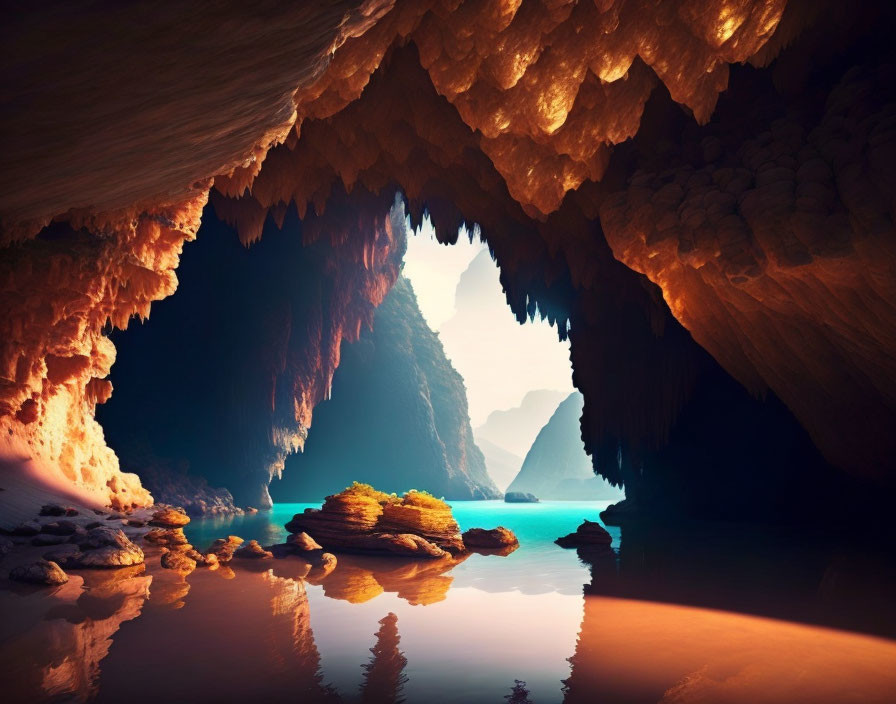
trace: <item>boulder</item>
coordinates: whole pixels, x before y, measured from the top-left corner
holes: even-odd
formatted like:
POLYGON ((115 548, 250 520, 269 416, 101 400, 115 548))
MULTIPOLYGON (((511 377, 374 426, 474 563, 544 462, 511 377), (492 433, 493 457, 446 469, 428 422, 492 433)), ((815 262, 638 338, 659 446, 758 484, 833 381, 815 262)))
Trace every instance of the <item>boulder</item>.
POLYGON ((124 532, 105 526, 89 530, 84 536, 76 536, 73 542, 78 549, 61 555, 62 565, 68 568, 107 568, 129 566, 143 563, 144 559, 143 551, 126 537, 124 532))
POLYGON ((163 568, 174 570, 181 572, 188 573, 196 569, 197 562, 182 551, 165 549, 161 557, 161 564, 163 568))
POLYGON ((182 528, 170 528, 166 529, 160 528, 154 528, 147 532, 142 538, 146 541, 160 546, 169 547, 180 545, 187 545, 188 541, 184 533, 182 528))
POLYGON ((287 539, 286 544, 295 551, 302 552, 309 552, 323 549, 311 536, 304 532, 296 533, 290 534, 287 539))
POLYGON ((9 574, 9 578, 16 581, 53 586, 64 584, 68 581, 68 576, 57 563, 45 560, 40 560, 17 566, 12 569, 9 574))
POLYGON ((536 503, 540 501, 535 495, 525 492, 512 491, 506 493, 504 499, 506 503, 536 503))
POLYGON ((149 522, 150 525, 168 528, 175 528, 182 527, 190 522, 190 519, 185 512, 170 506, 165 506, 156 511, 149 522))
POLYGON ((234 554, 235 557, 252 559, 273 559, 273 553, 264 549, 258 542, 257 540, 251 540, 248 542, 241 546, 234 554))
POLYGON ((501 549, 519 545, 519 541, 513 532, 501 526, 493 529, 472 528, 462 534, 462 538, 467 549, 501 549))
POLYGON ((559 538, 554 542, 564 548, 587 547, 596 547, 609 548, 612 542, 612 538, 601 524, 585 519, 576 531, 565 536, 559 538))
POLYGON ((244 542, 242 538, 230 534, 227 538, 220 538, 215 540, 207 551, 207 555, 214 555, 217 559, 219 563, 225 564, 231 561, 237 548, 244 542))
POLYGON ((607 525, 619 526, 630 520, 638 517, 639 511, 637 505, 631 499, 624 499, 609 506, 599 514, 602 521, 607 525))

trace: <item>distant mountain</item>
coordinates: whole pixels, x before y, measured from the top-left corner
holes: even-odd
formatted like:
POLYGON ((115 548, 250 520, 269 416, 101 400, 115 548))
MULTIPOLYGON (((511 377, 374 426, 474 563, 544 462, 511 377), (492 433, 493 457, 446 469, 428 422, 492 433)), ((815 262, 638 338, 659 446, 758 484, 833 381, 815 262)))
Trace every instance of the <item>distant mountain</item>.
POLYGON ((342 343, 340 364, 334 376, 331 398, 316 407, 304 453, 287 458, 282 480, 273 482, 270 489, 275 501, 317 500, 343 489, 355 480, 369 483, 386 492, 402 492, 415 488, 454 500, 501 497, 487 472, 483 455, 474 442, 463 380, 448 360, 437 335, 426 325, 410 283, 402 276, 376 312, 372 331, 364 331, 358 343, 342 343))
POLYGON ((517 475, 523 463, 523 458, 506 450, 483 437, 476 437, 476 444, 484 455, 487 471, 499 490, 504 491, 511 482, 517 475))
POLYGON ((505 491, 525 492, 532 493, 540 499, 571 500, 582 499, 624 499, 624 492, 612 486, 594 474, 591 459, 585 452, 580 432, 580 420, 584 401, 580 392, 573 392, 561 403, 537 436, 523 463, 521 471, 505 491))
POLYGON ((474 430, 477 441, 486 440, 511 453, 525 458, 539 432, 548 421, 558 406, 567 396, 567 392, 541 389, 528 392, 518 407, 491 412, 484 424, 474 430))

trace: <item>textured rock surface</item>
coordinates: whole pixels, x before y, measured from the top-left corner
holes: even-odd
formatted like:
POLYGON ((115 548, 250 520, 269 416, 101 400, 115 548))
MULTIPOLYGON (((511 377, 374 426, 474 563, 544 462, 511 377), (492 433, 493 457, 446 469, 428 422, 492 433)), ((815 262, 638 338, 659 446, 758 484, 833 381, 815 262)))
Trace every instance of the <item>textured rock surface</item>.
POLYGON ((259 544, 257 540, 250 540, 239 547, 234 553, 234 557, 249 559, 269 559, 273 558, 272 552, 266 550, 259 544))
POLYGON ((169 506, 161 508, 153 513, 149 524, 166 528, 181 528, 190 522, 190 518, 182 511, 172 507, 169 506))
POLYGON ((290 533, 308 532, 326 549, 431 557, 443 557, 448 554, 462 552, 464 547, 459 528, 448 505, 432 497, 412 491, 400 497, 379 492, 366 485, 356 484, 340 493, 327 497, 321 509, 308 509, 297 515, 285 526, 290 533))
POLYGON ((73 543, 76 549, 72 551, 55 553, 59 556, 59 562, 63 567, 74 568, 114 568, 142 564, 144 560, 144 554, 142 550, 127 538, 123 531, 104 526, 88 531, 85 536, 77 537, 73 543))
POLYGON ((225 564, 231 561, 237 548, 244 542, 243 539, 237 536, 230 535, 225 538, 217 538, 208 549, 207 553, 215 556, 220 563, 225 564))
POLYGON ((52 586, 56 586, 68 582, 68 577, 58 564, 54 562, 45 560, 38 561, 16 566, 9 573, 9 578, 15 581, 52 586))
POLYGON ((462 534, 464 544, 468 549, 473 548, 498 549, 518 545, 519 541, 514 533, 501 525, 496 528, 492 529, 473 528, 466 531, 462 534))
POLYGON ((428 326, 421 313, 409 281, 401 276, 375 313, 372 330, 363 332, 359 341, 343 345, 338 369, 334 377, 332 397, 315 409, 315 424, 303 452, 288 459, 282 481, 272 483, 271 491, 277 502, 319 500, 355 481, 368 483, 390 493, 412 486, 451 500, 499 498, 500 494, 487 473, 484 458, 474 442, 463 380, 448 360, 438 336, 428 326))

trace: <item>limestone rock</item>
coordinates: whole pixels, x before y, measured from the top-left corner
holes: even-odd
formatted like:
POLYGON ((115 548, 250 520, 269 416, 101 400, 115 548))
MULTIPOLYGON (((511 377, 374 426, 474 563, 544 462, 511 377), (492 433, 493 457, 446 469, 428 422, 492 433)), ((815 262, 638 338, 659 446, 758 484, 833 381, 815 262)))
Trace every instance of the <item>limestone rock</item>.
POLYGON ((162 546, 170 547, 178 545, 187 545, 188 542, 182 528, 170 528, 166 529, 160 528, 154 528, 147 532, 143 537, 145 541, 162 546))
POLYGON ((163 568, 184 572, 191 572, 196 569, 197 562, 189 556, 183 552, 175 550, 166 550, 161 557, 161 564, 163 568))
POLYGON ((290 534, 287 539, 286 544, 295 550, 301 552, 309 552, 323 549, 311 536, 304 532, 296 533, 290 534))
POLYGON ((566 548, 577 547, 600 547, 609 548, 612 542, 612 538, 608 532, 598 523, 585 519, 576 531, 565 536, 558 538, 555 542, 562 547, 566 548))
POLYGON ((500 549, 512 546, 516 546, 520 543, 513 532, 501 526, 493 529, 472 528, 463 533, 463 542, 468 549, 474 549, 478 548, 489 549, 500 549))
POLYGON ((64 584, 68 581, 68 577, 58 564, 54 562, 45 560, 39 560, 34 562, 17 566, 12 569, 9 574, 9 578, 16 581, 53 586, 64 584))
POLYGON ((214 541, 207 552, 207 554, 215 556, 219 563, 227 563, 231 561, 237 548, 244 542, 242 538, 230 534, 227 538, 219 538, 214 541))
POLYGON ((178 528, 188 524, 191 520, 184 512, 169 506, 161 508, 154 513, 151 520, 149 521, 150 525, 171 528, 178 528))
POLYGON ((286 527, 293 534, 308 532, 324 549, 436 558, 465 550, 459 528, 453 517, 449 506, 442 501, 422 492, 409 491, 402 497, 379 492, 367 485, 356 483, 342 492, 327 497, 321 509, 306 509, 302 514, 296 514, 286 527))
POLYGON ((243 545, 234 553, 234 557, 254 559, 273 559, 273 553, 264 549, 256 540, 251 540, 243 545))
POLYGON ((103 526, 89 531, 83 536, 78 536, 74 544, 78 547, 75 551, 59 555, 64 567, 73 568, 96 568, 119 567, 142 564, 144 560, 144 555, 142 550, 132 542, 128 538, 122 531, 103 526))

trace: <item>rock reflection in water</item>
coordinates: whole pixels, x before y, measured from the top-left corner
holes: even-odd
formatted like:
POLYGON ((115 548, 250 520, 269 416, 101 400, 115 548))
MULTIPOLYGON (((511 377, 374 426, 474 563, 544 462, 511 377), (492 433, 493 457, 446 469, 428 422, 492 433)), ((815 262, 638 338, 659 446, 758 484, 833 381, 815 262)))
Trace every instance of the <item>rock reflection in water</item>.
POLYGON ((407 659, 399 648, 400 638, 397 625, 397 616, 391 612, 379 621, 380 627, 376 635, 376 643, 371 649, 372 656, 369 663, 364 664, 364 681, 361 687, 361 704, 396 704, 403 701, 402 690, 408 678, 403 672, 407 664, 407 659))
POLYGON ((3 592, 3 617, 0 621, 0 680, 4 684, 4 700, 13 702, 43 699, 86 701, 97 694, 102 662, 109 652, 115 635, 123 623, 139 617, 148 595, 152 578, 145 574, 143 564, 111 571, 94 571, 71 577, 69 582, 48 594, 44 588, 24 587, 3 592))

